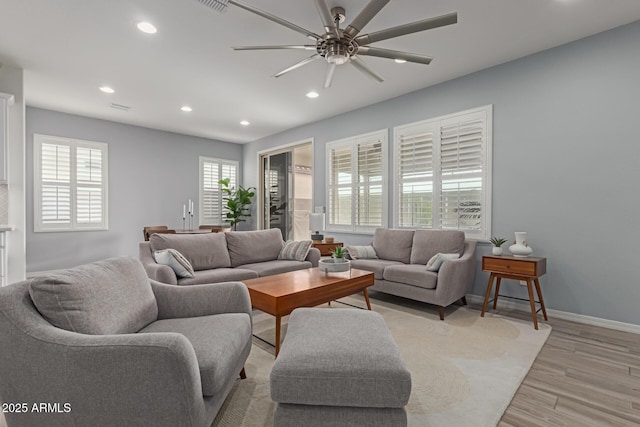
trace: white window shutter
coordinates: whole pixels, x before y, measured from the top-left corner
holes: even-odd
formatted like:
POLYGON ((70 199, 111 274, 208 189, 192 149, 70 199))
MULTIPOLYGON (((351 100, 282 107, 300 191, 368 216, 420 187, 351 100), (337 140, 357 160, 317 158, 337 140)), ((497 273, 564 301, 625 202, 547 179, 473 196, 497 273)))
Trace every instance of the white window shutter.
POLYGON ((328 213, 328 222, 329 226, 351 226, 352 216, 352 163, 353 151, 351 146, 343 147, 337 146, 329 149, 329 154, 328 213))
POLYGON ((398 172, 396 215, 399 228, 433 228, 433 189, 434 167, 434 129, 432 124, 427 124, 416 128, 408 129, 397 135, 396 152, 396 168, 398 172))
POLYGON ((485 161, 484 157, 486 138, 485 120, 482 113, 475 113, 442 122, 440 130, 440 159, 441 189, 439 202, 441 223, 440 228, 478 232, 482 230, 483 204, 484 199, 483 180, 485 161))
POLYGON ((102 154, 101 150, 84 147, 76 147, 76 178, 77 182, 76 193, 76 219, 78 226, 102 223, 103 213, 102 168, 102 154))
POLYGON ((387 132, 384 130, 343 140, 327 143, 327 171, 328 181, 327 185, 328 229, 338 231, 369 232, 386 225, 387 208, 386 197, 386 158, 387 132))
POLYGON ((34 231, 45 231, 102 230, 107 229, 107 144, 36 134, 34 140, 36 158, 34 165, 34 187, 35 193, 34 218, 34 231))
POLYGON ((223 199, 224 195, 221 190, 219 182, 221 179, 230 178, 230 188, 236 188, 238 184, 238 163, 233 161, 201 157, 200 162, 201 177, 200 178, 200 224, 219 225, 226 223, 223 199))
POLYGON ((488 239, 490 235, 491 175, 491 134, 492 106, 486 106, 417 123, 396 127, 394 131, 394 162, 397 179, 394 200, 397 207, 394 225, 400 228, 426 228, 463 230, 468 237, 488 239))

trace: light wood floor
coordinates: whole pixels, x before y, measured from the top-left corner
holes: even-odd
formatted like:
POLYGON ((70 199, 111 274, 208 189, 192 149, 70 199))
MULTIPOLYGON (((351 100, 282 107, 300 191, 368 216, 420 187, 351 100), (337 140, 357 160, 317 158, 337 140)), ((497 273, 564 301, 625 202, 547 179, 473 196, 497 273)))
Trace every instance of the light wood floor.
MULTIPOLYGON (((640 335, 550 318, 548 323, 553 327, 551 334, 497 427, 542 426, 640 426, 640 335)), ((499 310, 499 314, 531 320, 531 313, 512 310, 499 310)))
MULTIPOLYGON (((640 426, 640 335, 628 333, 561 320, 550 317, 549 322, 554 329, 497 427, 562 426, 598 427, 607 426, 640 426)), ((500 314, 530 320, 530 313, 498 308, 500 314)), ((5 426, 4 419, 0 413, 0 427, 5 426)), ((480 306, 471 304, 470 307, 480 310, 480 306)))

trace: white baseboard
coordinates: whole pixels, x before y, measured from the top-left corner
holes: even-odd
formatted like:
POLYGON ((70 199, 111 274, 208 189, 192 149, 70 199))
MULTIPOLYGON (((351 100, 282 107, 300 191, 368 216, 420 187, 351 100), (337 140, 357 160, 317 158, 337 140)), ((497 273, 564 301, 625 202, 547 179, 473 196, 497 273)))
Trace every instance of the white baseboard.
MULTIPOLYGON (((600 318, 580 314, 550 309, 546 309, 548 316, 564 320, 621 331, 640 334, 640 325, 633 324, 600 318)), ((515 300, 505 299, 500 299, 499 303, 501 307, 522 311, 530 312, 530 306, 528 302, 523 302, 515 300)), ((467 299, 471 302, 482 305, 484 301, 484 297, 472 294, 468 294, 467 299)))

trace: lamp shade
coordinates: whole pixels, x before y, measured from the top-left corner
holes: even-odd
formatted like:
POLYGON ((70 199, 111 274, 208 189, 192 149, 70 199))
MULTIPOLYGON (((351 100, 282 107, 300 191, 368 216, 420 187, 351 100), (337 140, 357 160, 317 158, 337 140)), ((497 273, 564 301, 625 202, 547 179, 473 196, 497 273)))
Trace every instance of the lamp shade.
POLYGON ((309 226, 311 231, 323 231, 325 226, 325 214, 323 213, 311 213, 309 216, 309 226))

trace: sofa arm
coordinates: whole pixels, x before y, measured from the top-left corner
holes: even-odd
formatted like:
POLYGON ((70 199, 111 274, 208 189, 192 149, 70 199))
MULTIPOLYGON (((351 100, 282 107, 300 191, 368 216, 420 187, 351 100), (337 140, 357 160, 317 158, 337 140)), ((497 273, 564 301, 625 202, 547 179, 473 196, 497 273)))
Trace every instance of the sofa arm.
POLYGON ((157 264, 153 256, 149 242, 139 242, 139 258, 144 267, 148 277, 153 280, 163 283, 177 285, 177 277, 173 269, 166 265, 157 264))
POLYGON ((14 338, 10 351, 3 351, 1 374, 4 382, 15 385, 2 391, 3 402, 46 402, 60 404, 60 413, 35 412, 6 414, 8 425, 51 426, 80 425, 200 425, 206 416, 198 363, 192 346, 183 335, 175 333, 108 335, 84 335, 49 326, 35 331, 21 331, 11 328, 14 338))
POLYGON ((446 306, 465 296, 471 289, 475 275, 476 258, 475 256, 477 241, 470 240, 465 242, 465 251, 459 259, 444 261, 439 271, 438 275, 436 291, 438 295, 438 300, 444 302, 440 305, 446 306))
POLYGON ((321 257, 321 253, 319 249, 312 247, 311 247, 305 260, 311 262, 313 268, 314 267, 318 267, 319 261, 321 257))
POLYGON ((226 282, 178 287, 161 283, 151 280, 151 284, 158 306, 158 319, 194 317, 226 313, 246 313, 251 317, 251 303, 248 290, 242 282, 226 282))

